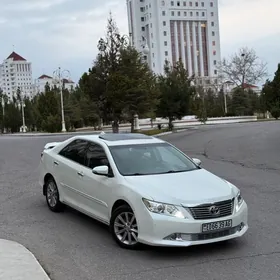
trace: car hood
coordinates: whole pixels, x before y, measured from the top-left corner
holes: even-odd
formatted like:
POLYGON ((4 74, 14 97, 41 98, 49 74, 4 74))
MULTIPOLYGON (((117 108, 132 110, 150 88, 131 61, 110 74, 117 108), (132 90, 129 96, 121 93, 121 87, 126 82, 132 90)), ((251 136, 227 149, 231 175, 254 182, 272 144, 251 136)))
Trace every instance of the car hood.
POLYGON ((194 206, 198 204, 215 202, 230 199, 237 195, 238 190, 236 187, 225 180, 203 169, 200 169, 181 173, 141 176, 129 176, 125 177, 126 180, 133 189, 138 192, 149 195, 155 201, 173 204, 182 205, 194 206))

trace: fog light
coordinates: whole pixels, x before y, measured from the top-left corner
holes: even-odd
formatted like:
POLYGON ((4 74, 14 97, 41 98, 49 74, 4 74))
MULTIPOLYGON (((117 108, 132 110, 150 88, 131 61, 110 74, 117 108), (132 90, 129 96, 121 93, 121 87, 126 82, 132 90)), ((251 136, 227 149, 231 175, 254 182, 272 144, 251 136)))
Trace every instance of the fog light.
POLYGON ((178 241, 182 241, 182 237, 180 233, 176 233, 176 239, 174 240, 178 241))
POLYGON ((181 234, 182 233, 174 233, 164 238, 166 240, 179 241, 183 241, 181 234))
POLYGON ((182 239, 185 241, 191 241, 192 239, 192 235, 190 234, 182 234, 182 239))
POLYGON ((240 231, 244 228, 245 224, 242 222, 239 227, 239 231, 240 231))

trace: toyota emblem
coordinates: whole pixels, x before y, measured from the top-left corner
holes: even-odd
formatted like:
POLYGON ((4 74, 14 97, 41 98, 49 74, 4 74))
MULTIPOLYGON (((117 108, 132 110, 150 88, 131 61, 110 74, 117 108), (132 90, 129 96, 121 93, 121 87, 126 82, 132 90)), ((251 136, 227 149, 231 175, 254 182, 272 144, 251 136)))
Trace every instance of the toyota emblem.
POLYGON ((219 215, 220 213, 220 208, 216 206, 211 206, 209 209, 210 214, 213 215, 219 215))

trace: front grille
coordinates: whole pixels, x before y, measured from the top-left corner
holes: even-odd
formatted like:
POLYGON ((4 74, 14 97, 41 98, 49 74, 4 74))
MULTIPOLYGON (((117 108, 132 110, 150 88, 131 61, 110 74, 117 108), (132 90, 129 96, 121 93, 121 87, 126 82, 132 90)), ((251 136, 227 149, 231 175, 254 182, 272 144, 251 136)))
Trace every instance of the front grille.
POLYGON ((234 203, 234 199, 230 200, 215 203, 211 204, 205 204, 200 206, 192 207, 187 208, 191 213, 194 219, 199 220, 215 219, 217 218, 224 217, 232 215, 233 211, 234 203), (213 205, 214 206, 218 207, 219 211, 219 213, 211 213, 210 209, 213 205))

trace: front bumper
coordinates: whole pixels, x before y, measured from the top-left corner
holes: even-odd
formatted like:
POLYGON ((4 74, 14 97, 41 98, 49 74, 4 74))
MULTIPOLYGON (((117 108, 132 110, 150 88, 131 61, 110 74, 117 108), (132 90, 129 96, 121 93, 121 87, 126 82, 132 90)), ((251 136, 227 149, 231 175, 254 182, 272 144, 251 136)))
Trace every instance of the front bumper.
POLYGON ((138 239, 141 243, 154 246, 169 246, 182 247, 205 244, 223 241, 240 237, 244 235, 248 229, 248 210, 246 202, 244 201, 239 211, 234 213, 230 216, 216 219, 206 220, 196 220, 192 218, 181 219, 153 213, 146 211, 146 212, 138 221, 138 239), (202 224, 212 222, 223 221, 226 220, 232 220, 232 227, 230 228, 204 233, 202 231, 202 224))

